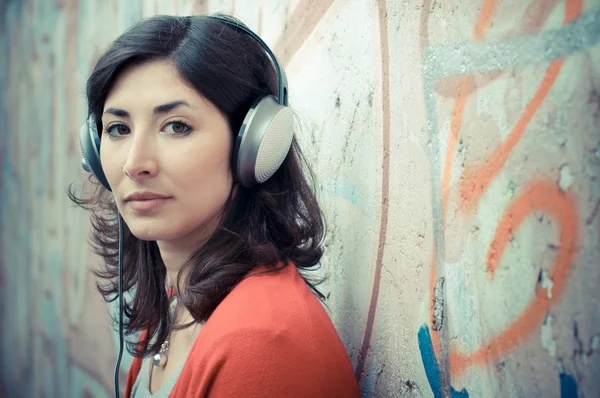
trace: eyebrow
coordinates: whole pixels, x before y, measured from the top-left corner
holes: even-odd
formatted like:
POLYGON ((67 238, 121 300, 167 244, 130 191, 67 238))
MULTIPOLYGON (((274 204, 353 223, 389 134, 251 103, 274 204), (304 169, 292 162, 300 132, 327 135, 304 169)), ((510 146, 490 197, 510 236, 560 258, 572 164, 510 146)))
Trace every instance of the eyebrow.
MULTIPOLYGON (((180 106, 186 106, 190 108, 193 108, 187 101, 183 100, 177 100, 165 104, 159 105, 155 107, 153 113, 156 114, 163 114, 168 112, 180 106)), ((104 112, 104 114, 109 113, 121 117, 129 117, 130 115, 128 112, 122 109, 114 108, 107 108, 104 112)))

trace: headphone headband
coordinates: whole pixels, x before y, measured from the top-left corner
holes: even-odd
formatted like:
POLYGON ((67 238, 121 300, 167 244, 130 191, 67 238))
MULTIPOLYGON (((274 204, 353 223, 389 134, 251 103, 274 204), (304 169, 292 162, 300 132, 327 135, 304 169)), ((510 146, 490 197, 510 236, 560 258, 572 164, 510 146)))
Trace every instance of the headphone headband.
POLYGON ((256 41, 257 41, 268 55, 274 65, 276 71, 278 82, 278 93, 277 102, 284 106, 288 106, 288 86, 287 77, 284 69, 280 65, 274 54, 270 48, 260 37, 247 27, 231 19, 218 16, 210 16, 208 17, 219 21, 229 26, 243 31, 252 37, 256 41))

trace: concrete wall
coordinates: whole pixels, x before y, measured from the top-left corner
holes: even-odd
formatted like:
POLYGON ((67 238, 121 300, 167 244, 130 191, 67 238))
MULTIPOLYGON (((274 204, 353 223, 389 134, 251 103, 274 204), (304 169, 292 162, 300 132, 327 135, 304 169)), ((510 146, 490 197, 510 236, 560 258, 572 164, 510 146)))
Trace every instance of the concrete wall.
MULTIPOLYGON (((189 1, 1 0, 0 39, 0 217, 1 396, 110 397, 118 339, 108 324, 108 308, 95 291, 88 267, 99 264, 86 245, 89 224, 86 213, 71 206, 65 195, 67 183, 82 180, 77 132, 84 117, 83 83, 94 60, 114 37, 139 18, 159 13, 180 14, 230 11, 243 19, 269 42, 288 69, 292 103, 303 116, 307 129, 301 138, 320 178, 323 199, 331 230, 324 264, 332 276, 326 287, 331 315, 349 352, 365 397, 424 396, 494 396, 595 397, 600 389, 600 183, 600 0, 528 0, 524 1, 338 0, 189 1)), ((124 375, 131 361, 126 356, 121 367, 124 375)))

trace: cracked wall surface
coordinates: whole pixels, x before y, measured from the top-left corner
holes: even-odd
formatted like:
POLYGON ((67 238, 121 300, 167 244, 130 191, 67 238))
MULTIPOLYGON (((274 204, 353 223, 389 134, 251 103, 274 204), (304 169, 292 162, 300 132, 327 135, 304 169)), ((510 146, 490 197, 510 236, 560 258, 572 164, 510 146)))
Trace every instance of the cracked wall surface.
MULTIPOLYGON (((65 194, 70 181, 83 181, 77 132, 86 114, 82 87, 94 61, 112 39, 140 18, 156 14, 195 14, 219 11, 232 12, 265 38, 287 69, 291 104, 302 118, 299 139, 319 178, 319 192, 330 230, 323 266, 330 278, 323 288, 330 314, 352 360, 364 397, 521 396, 596 397, 600 388, 600 0, 445 0, 269 0, 245 1, 139 0, 11 0, 0 2, 0 226, 0 349, 1 355, 0 396, 106 397, 112 395, 112 374, 118 348, 117 334, 109 328, 109 309, 95 290, 89 268, 99 264, 85 241, 90 229, 87 214, 71 206, 65 194)), ((121 365, 123 380, 132 358, 126 356, 121 365)))

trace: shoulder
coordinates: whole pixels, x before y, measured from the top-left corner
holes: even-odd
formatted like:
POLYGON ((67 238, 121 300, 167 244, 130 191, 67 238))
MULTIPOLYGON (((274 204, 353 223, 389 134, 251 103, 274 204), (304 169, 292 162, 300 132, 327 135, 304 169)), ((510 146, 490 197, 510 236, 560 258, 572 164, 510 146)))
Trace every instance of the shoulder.
POLYGON ((321 304, 313 293, 307 286, 295 265, 289 264, 283 268, 261 267, 253 271, 235 287, 217 308, 207 323, 212 323, 216 327, 236 330, 240 328, 260 329, 265 328, 271 329, 278 326, 289 326, 290 321, 297 327, 299 323, 309 321, 315 317, 328 317, 321 304))
POLYGON ((220 397, 243 396, 247 398, 268 396, 303 397, 359 397, 359 389, 350 360, 332 322, 319 301, 306 285, 295 266, 289 265, 275 272, 260 273, 268 268, 258 269, 256 273, 240 282, 217 308, 202 328, 191 351, 173 392, 173 396, 203 396, 220 397))
POLYGON ((307 286, 295 265, 289 264, 284 267, 260 267, 254 270, 232 290, 217 308, 205 324, 203 332, 213 345, 226 336, 225 342, 241 340, 252 340, 255 345, 265 344, 270 340, 280 341, 298 339, 303 339, 303 345, 297 349, 311 350, 313 342, 305 337, 313 330, 332 327, 329 317, 319 300, 307 286))
MULTIPOLYGON (((238 356, 246 354, 254 355, 268 346, 270 354, 276 354, 280 348, 289 347, 290 342, 306 334, 306 330, 312 327, 316 318, 328 317, 315 296, 308 288, 294 265, 289 263, 285 268, 260 267, 252 272, 236 286, 217 308, 205 325, 204 337, 210 338, 213 347, 219 352, 226 354, 228 350, 233 350, 238 356)), ((308 343, 303 350, 307 356, 311 348, 308 343)), ((309 339, 304 342, 310 343, 309 339)))
MULTIPOLYGON (((324 396, 355 396, 337 393, 351 389, 358 391, 350 361, 333 325, 319 301, 306 285, 295 266, 289 265, 283 269, 273 272, 255 274, 241 282, 225 299, 205 324, 190 355, 193 363, 189 368, 191 378, 198 377, 199 381, 189 384, 209 386, 215 396, 316 396, 323 396, 323 392, 332 392, 324 396), (335 375, 327 371, 331 369, 337 369, 335 375)), ((209 390, 198 390, 203 394, 209 390)))

